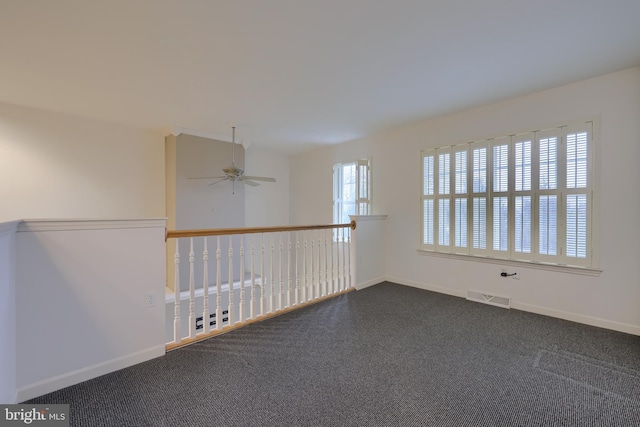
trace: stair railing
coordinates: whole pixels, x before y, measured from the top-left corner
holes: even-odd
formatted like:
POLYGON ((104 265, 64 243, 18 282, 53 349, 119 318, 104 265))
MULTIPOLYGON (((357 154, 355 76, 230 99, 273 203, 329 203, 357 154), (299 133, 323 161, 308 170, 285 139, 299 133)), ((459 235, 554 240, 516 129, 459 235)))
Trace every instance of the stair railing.
POLYGON ((258 321, 353 290, 355 285, 355 237, 356 221, 347 224, 188 230, 167 230, 166 239, 175 239, 173 294, 173 340, 167 343, 167 351, 258 321), (185 270, 182 253, 188 255, 185 270))

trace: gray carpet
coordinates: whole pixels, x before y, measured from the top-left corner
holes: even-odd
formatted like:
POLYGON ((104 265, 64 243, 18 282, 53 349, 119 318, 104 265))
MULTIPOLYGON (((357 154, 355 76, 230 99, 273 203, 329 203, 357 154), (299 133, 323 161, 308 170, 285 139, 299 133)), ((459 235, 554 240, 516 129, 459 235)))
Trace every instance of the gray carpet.
POLYGON ((513 310, 503 309, 390 283, 383 283, 364 290, 351 293, 168 353, 163 357, 34 399, 30 403, 71 403, 71 425, 78 426, 518 426, 640 426, 640 337, 513 310))

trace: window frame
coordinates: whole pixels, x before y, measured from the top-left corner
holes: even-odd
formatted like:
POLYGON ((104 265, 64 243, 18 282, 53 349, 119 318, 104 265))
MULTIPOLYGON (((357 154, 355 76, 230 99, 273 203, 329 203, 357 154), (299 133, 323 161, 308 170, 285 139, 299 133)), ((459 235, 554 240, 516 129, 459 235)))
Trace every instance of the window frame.
MULTIPOLYGON (((599 118, 592 119, 554 126, 460 144, 425 149, 420 151, 421 173, 420 228, 418 251, 424 254, 442 256, 461 256, 466 259, 489 259, 498 263, 513 263, 539 266, 561 271, 600 272, 599 257, 599 173, 597 160, 599 153, 599 118), (439 166, 438 153, 442 150, 450 150, 450 192, 449 231, 451 238, 450 245, 442 247, 438 240, 438 193, 433 196, 424 194, 425 177, 424 162, 425 156, 434 155, 435 185, 437 191, 439 166), (567 251, 567 197, 578 194, 586 196, 586 258, 568 256, 567 251), (455 151, 466 150, 466 173, 467 183, 466 204, 467 222, 466 226, 467 242, 465 249, 455 246, 455 181, 455 151), (586 173, 587 185, 582 188, 571 189, 566 187, 567 161, 567 135, 587 133, 586 152, 586 173), (556 255, 548 255, 540 252, 541 202, 547 196, 556 196, 556 255), (540 141, 553 136, 559 137, 556 143, 556 173, 557 189, 541 188, 540 141), (508 234, 506 251, 496 251, 493 246, 494 228, 494 201, 498 197, 507 197, 508 209, 507 226, 508 234), (506 192, 494 192, 494 172, 493 151, 495 146, 504 145, 506 140, 508 148, 508 188, 506 192), (516 249, 516 200, 520 197, 528 197, 530 211, 529 234, 523 234, 521 241, 530 245, 530 252, 516 249), (523 177, 530 180, 531 187, 516 191, 516 144, 530 140, 530 171, 523 177), (474 247, 474 199, 485 200, 486 221, 484 225, 486 249, 474 247), (433 244, 424 244, 425 229, 424 204, 429 199, 434 199, 434 239, 433 244), (474 170, 476 149, 481 156, 484 149, 486 155, 485 192, 475 192, 474 177, 481 172, 474 170)), ((581 229, 573 233, 582 239, 581 229)), ((524 223, 526 231, 526 216, 524 223)))
POLYGON ((354 200, 348 202, 354 204, 354 215, 370 215, 372 212, 372 162, 370 157, 351 161, 347 161, 334 163, 332 169, 333 173, 332 218, 333 223, 342 223, 338 219, 337 213, 345 203, 343 194, 344 184, 344 180, 343 167, 352 165, 355 166, 355 177, 354 200), (335 197, 339 193, 341 197, 335 197))

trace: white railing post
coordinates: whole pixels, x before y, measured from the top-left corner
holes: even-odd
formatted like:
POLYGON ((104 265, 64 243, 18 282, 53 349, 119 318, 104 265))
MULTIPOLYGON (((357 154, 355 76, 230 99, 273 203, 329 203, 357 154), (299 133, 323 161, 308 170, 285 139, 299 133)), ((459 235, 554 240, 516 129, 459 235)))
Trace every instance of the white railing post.
POLYGON ((342 283, 340 289, 341 290, 346 290, 346 267, 345 234, 345 230, 346 229, 342 228, 341 239, 342 262, 342 283))
POLYGON ((232 237, 230 234, 229 238, 228 261, 228 316, 229 320, 228 323, 231 327, 234 323, 233 315, 234 311, 233 302, 234 287, 233 274, 233 252, 232 237))
POLYGON ((292 281, 291 276, 292 272, 291 265, 291 257, 292 247, 291 236, 291 232, 287 232, 288 240, 287 264, 287 277, 286 300, 286 307, 291 307, 291 301, 292 281))
POLYGON ((328 270, 328 254, 329 252, 327 234, 328 230, 323 230, 324 238, 324 291, 324 295, 329 295, 330 293, 329 287, 328 270))
POLYGON ((264 233, 261 233, 261 262, 260 285, 260 315, 265 315, 265 306, 266 296, 264 274, 265 276, 265 265, 264 260, 265 256, 264 233))
POLYGON ((203 275, 203 333, 208 334, 210 330, 210 322, 209 299, 208 269, 208 257, 207 238, 206 236, 202 238, 204 242, 203 257, 204 266, 203 275))
POLYGON ((174 343, 180 343, 182 338, 181 325, 181 321, 180 314, 181 316, 180 295, 180 278, 179 267, 180 261, 179 246, 179 242, 176 238, 175 242, 176 248, 174 258, 175 269, 174 276, 174 343))
POLYGON ((308 280, 307 252, 308 243, 306 237, 306 232, 302 234, 304 238, 303 245, 303 274, 302 301, 305 302, 308 300, 308 294, 307 290, 308 280))
POLYGON ((296 243, 295 262, 296 260, 295 269, 295 285, 294 304, 296 305, 300 303, 300 279, 298 267, 300 263, 300 248, 299 233, 295 232, 296 243))
POLYGON ((240 235, 240 267, 239 272, 240 290, 239 313, 239 322, 244 322, 245 318, 245 287, 244 260, 245 256, 244 245, 244 235, 240 235))
POLYGON ((275 306, 276 298, 275 290, 274 273, 274 262, 275 250, 274 237, 274 233, 271 233, 271 248, 270 271, 270 312, 274 312, 276 310, 275 306))
POLYGON ((357 282, 356 280, 357 276, 357 234, 355 229, 349 229, 350 237, 350 287, 357 287, 357 282))
POLYGON ((222 329, 223 323, 222 317, 221 298, 221 257, 220 240, 220 236, 217 236, 216 243, 217 241, 216 258, 216 312, 215 310, 216 316, 216 329, 222 329))
POLYGON ((255 311, 254 307, 255 303, 255 285, 254 262, 254 256, 255 252, 254 239, 252 234, 250 240, 250 265, 251 263, 250 269, 251 281, 250 304, 249 313, 250 319, 255 318, 255 311))
POLYGON ((284 249, 283 242, 282 233, 280 233, 279 259, 279 290, 278 305, 278 309, 282 309, 283 305, 284 290, 283 265, 284 260, 283 259, 283 253, 284 249))
POLYGON ((189 338, 195 338, 197 330, 196 329, 195 302, 195 290, 194 267, 195 256, 193 249, 193 239, 191 236, 190 241, 189 264, 189 294, 190 298, 189 303, 189 338))

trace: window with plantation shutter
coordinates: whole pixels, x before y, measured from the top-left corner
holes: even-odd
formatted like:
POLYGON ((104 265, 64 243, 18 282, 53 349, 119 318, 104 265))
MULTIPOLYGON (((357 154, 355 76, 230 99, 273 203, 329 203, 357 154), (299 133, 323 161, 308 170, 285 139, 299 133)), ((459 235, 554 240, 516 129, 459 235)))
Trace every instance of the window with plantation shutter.
POLYGON ((442 147, 422 151, 421 249, 430 251, 469 255, 566 266, 597 268, 597 258, 594 262, 594 222, 593 211, 595 190, 593 186, 594 121, 586 121, 577 123, 452 146, 442 147))

